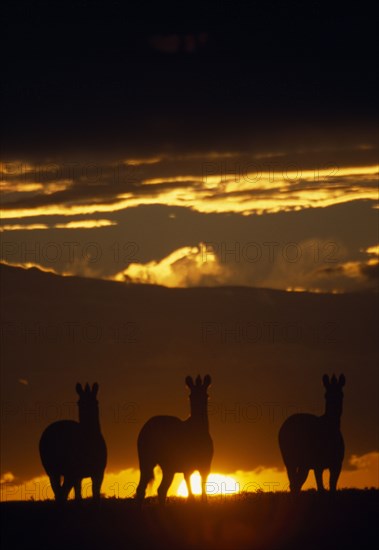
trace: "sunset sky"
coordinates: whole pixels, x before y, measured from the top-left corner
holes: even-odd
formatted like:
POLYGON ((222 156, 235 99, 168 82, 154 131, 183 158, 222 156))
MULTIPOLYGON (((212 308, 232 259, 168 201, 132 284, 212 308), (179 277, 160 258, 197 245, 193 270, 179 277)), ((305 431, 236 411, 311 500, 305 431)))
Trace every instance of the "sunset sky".
POLYGON ((135 440, 143 421, 153 414, 175 414, 184 419, 189 410, 183 377, 211 370, 214 427, 220 451, 215 457, 215 473, 227 475, 241 484, 278 482, 284 490, 286 481, 275 438, 281 422, 294 408, 323 414, 322 372, 345 372, 349 442, 341 486, 378 486, 377 393, 377 349, 374 336, 378 267, 378 185, 377 74, 374 68, 374 23, 368 12, 351 8, 322 10, 317 2, 269 2, 250 8, 226 2, 217 7, 143 8, 132 6, 126 14, 119 2, 62 2, 59 18, 43 0, 5 4, 7 54, 3 68, 4 85, 1 178, 1 261, 8 267, 36 267, 48 273, 4 271, 3 304, 3 433, 2 486, 9 490, 44 478, 37 451, 37 439, 50 418, 46 412, 27 422, 28 411, 59 403, 59 416, 76 418, 75 408, 61 405, 75 400, 74 383, 98 380, 105 428, 113 447, 107 471, 107 495, 111 485, 138 482, 135 440), (336 338, 326 342, 282 339, 280 344, 217 340, 221 332, 253 322, 316 327, 321 332, 336 328, 336 338), (254 402, 260 422, 235 421, 235 456, 231 455, 223 410, 254 402), (131 321, 138 334, 137 342, 123 350, 103 336, 111 326, 131 321), (66 328, 68 322, 75 323, 82 336, 67 343, 67 332, 52 342, 45 334, 52 322, 66 328), (90 320, 102 326, 102 340, 93 344, 82 332, 90 320), (136 419, 122 422, 129 434, 122 444, 120 425, 112 416, 118 407, 136 419), (173 289, 152 294, 129 283, 148 283, 173 289), (101 281, 55 282, 50 273, 101 281), (258 288, 262 294, 240 296, 234 287, 258 288), (205 322, 211 323, 211 347, 201 337, 205 322), (197 287, 227 287, 234 288, 202 294, 197 287), (267 289, 288 291, 290 302, 267 289), (277 403, 280 419, 272 417, 271 402, 277 403))

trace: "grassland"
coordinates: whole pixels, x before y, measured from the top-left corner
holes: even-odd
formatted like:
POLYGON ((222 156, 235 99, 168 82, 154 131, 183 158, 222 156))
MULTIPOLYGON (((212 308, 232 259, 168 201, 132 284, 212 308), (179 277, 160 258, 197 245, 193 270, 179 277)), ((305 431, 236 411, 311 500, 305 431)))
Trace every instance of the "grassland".
POLYGON ((377 535, 379 491, 373 490, 342 490, 333 495, 327 493, 320 495, 313 491, 304 492, 295 498, 287 493, 268 493, 239 495, 232 497, 210 499, 206 505, 200 502, 189 503, 180 499, 169 499, 166 507, 160 508, 154 499, 147 500, 141 509, 132 499, 104 499, 98 506, 88 499, 78 503, 70 501, 60 508, 52 501, 38 502, 7 502, 1 504, 2 532, 2 549, 8 549, 120 549, 235 550, 280 550, 363 549, 372 547, 377 535))

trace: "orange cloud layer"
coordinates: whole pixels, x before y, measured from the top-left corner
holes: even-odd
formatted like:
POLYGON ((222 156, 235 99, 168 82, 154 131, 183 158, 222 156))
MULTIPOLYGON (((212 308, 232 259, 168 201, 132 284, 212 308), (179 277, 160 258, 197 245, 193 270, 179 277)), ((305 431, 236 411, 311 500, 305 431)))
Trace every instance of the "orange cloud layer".
POLYGON ((48 174, 52 181, 46 181, 46 171, 40 170, 42 181, 35 181, 36 173, 30 172, 31 181, 27 181, 29 171, 24 172, 23 179, 10 179, 8 173, 4 172, 8 179, 3 182, 4 203, 3 216, 8 219, 48 215, 60 215, 69 216, 120 211, 124 209, 141 205, 164 204, 171 206, 184 206, 203 213, 233 212, 243 214, 286 211, 328 206, 354 200, 376 200, 378 166, 333 166, 308 169, 291 163, 280 170, 274 166, 270 169, 254 162, 236 156, 230 160, 230 153, 199 156, 195 159, 186 158, 185 162, 176 158, 131 159, 120 162, 121 167, 127 164, 132 170, 129 180, 121 181, 115 176, 113 163, 97 167, 94 182, 92 173, 87 174, 87 179, 81 174, 77 181, 48 174), (134 176, 134 170, 141 170, 145 170, 134 176))

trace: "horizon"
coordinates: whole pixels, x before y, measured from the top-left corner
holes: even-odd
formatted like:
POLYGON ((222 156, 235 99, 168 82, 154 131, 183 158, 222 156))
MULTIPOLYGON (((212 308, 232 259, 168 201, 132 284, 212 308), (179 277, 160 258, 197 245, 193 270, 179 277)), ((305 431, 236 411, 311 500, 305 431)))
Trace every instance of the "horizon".
POLYGON ((118 279, 95 277, 88 277, 80 275, 65 273, 59 273, 50 268, 45 268, 26 262, 23 264, 15 264, 4 261, 0 261, 0 266, 30 271, 34 270, 38 272, 45 273, 60 277, 66 277, 84 279, 93 279, 98 281, 118 283, 122 285, 126 284, 129 287, 158 287, 166 289, 184 290, 208 288, 209 289, 220 289, 224 288, 235 289, 239 289, 264 290, 274 292, 294 292, 316 294, 348 294, 363 293, 376 294, 379 290, 374 287, 367 287, 359 288, 347 291, 338 291, 334 290, 331 292, 318 289, 308 290, 301 288, 291 288, 281 289, 275 288, 244 285, 228 285, 230 284, 220 285, 216 284, 212 286, 211 285, 187 286, 174 287, 156 283, 143 281, 122 281, 118 279))

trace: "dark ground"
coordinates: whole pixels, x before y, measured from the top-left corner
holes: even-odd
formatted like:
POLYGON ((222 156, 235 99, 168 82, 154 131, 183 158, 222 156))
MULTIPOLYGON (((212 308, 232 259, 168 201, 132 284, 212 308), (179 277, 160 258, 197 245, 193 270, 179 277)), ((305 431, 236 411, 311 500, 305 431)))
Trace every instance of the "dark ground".
POLYGON ((141 510, 133 500, 106 499, 97 507, 89 499, 78 506, 72 500, 61 510, 52 502, 10 502, 1 504, 2 530, 2 549, 69 549, 122 549, 170 549, 231 550, 254 549, 291 550, 371 548, 377 539, 377 515, 379 490, 343 490, 332 496, 328 494, 319 495, 313 491, 304 492, 297 499, 286 493, 265 493, 231 497, 222 501, 215 499, 204 505, 198 502, 192 504, 171 498, 164 509, 159 508, 154 500, 148 501, 141 510))

